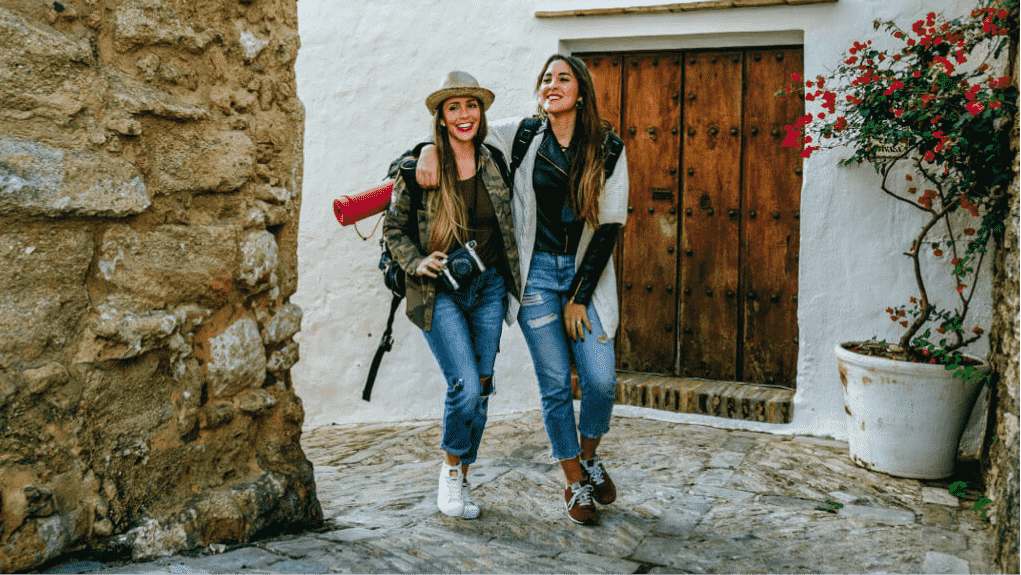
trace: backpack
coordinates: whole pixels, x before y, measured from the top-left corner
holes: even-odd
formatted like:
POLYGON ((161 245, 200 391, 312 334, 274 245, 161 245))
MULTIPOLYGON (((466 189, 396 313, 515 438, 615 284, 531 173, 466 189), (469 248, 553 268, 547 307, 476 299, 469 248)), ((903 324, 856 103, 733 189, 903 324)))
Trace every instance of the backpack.
MULTIPOLYGON (((386 326, 379 345, 371 363, 366 383, 363 389, 362 400, 370 401, 371 393, 383 355, 392 349, 393 341, 392 330, 397 308, 406 294, 407 272, 396 262, 384 237, 380 239, 381 254, 378 266, 382 273, 384 285, 392 292, 391 304, 386 326)), ((388 171, 388 177, 394 179, 400 173, 411 199, 411 208, 409 220, 416 223, 408 236, 417 243, 420 239, 417 224, 417 212, 424 209, 423 190, 417 183, 415 172, 416 168, 416 150, 410 150, 392 163, 388 171)), ((501 174, 512 190, 512 174, 508 169, 503 153, 488 144, 484 144, 490 152, 501 174)))

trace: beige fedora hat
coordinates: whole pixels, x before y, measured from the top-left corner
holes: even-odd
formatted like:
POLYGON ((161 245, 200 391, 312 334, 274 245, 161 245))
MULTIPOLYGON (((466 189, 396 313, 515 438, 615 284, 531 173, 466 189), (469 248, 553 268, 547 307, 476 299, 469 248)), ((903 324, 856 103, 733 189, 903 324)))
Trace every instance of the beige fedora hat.
POLYGON ((452 71, 445 76, 439 89, 433 92, 426 98, 425 103, 431 114, 444 101, 449 98, 461 96, 468 96, 477 98, 481 103, 484 111, 489 107, 495 98, 494 93, 486 88, 481 87, 475 77, 463 71, 452 71))

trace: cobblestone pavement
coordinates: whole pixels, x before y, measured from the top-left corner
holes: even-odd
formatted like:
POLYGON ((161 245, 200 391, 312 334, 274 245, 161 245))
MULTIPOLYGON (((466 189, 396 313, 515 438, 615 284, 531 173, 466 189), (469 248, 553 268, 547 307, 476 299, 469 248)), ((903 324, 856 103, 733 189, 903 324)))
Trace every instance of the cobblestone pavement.
POLYGON ((178 555, 147 563, 102 562, 85 559, 67 560, 47 567, 47 573, 297 573, 440 572, 529 573, 570 572, 663 573, 994 573, 991 557, 992 532, 969 502, 950 496, 946 482, 925 482, 896 478, 857 467, 847 458, 847 443, 803 437, 781 436, 617 416, 599 451, 618 488, 617 502, 601 508, 602 524, 591 528, 570 523, 563 507, 561 470, 551 456, 539 412, 491 418, 478 460, 469 473, 482 516, 473 521, 450 518, 437 512, 435 499, 440 458, 439 423, 335 425, 307 431, 301 441, 316 470, 317 489, 329 526, 319 532, 271 537, 228 549, 220 545, 193 556, 178 555))

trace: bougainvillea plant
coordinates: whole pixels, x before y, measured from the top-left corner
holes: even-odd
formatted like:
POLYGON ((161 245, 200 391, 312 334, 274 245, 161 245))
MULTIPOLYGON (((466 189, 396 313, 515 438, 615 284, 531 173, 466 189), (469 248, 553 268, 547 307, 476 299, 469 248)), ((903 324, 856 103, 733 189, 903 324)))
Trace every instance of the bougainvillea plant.
POLYGON ((917 210, 921 214, 919 231, 905 254, 911 259, 918 292, 907 303, 886 308, 891 320, 906 328, 897 345, 878 342, 865 352, 908 361, 940 363, 972 382, 982 378, 958 350, 982 336, 982 329, 965 322, 991 238, 1003 231, 1008 210, 1006 189, 1013 175, 1014 156, 1009 147, 1018 94, 1011 77, 1003 76, 1009 39, 1018 35, 1018 0, 983 2, 967 16, 950 20, 932 12, 905 31, 893 22, 875 22, 875 29, 890 34, 880 49, 871 40, 855 41, 832 73, 809 80, 795 73, 792 84, 778 93, 781 98, 801 96, 817 108, 786 128, 785 146, 800 146, 805 159, 820 149, 841 148, 854 151, 839 164, 871 163, 881 176, 882 191, 917 210), (936 305, 926 284, 923 265, 944 265, 957 299, 946 307, 936 305))

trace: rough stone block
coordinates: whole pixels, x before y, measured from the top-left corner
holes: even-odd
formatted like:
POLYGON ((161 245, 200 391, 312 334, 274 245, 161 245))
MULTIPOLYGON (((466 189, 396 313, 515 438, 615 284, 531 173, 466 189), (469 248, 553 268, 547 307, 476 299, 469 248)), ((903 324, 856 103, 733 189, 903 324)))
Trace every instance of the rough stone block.
POLYGON ((913 512, 897 509, 886 508, 856 505, 846 505, 838 511, 838 515, 846 517, 863 519, 885 523, 902 524, 908 524, 915 523, 916 518, 913 512))
POLYGON ((239 278, 251 291, 257 291, 271 287, 276 284, 276 277, 275 273, 278 263, 278 247, 272 234, 264 230, 256 230, 247 234, 241 246, 242 261, 239 278))
POLYGON ((260 387, 265 379, 266 365, 266 356, 256 322, 248 317, 236 322, 221 334, 209 340, 210 361, 206 365, 206 375, 212 395, 216 397, 231 397, 243 389, 260 387))
POLYGON ((214 288, 224 282, 230 283, 235 274, 235 262, 237 255, 237 242, 232 229, 220 226, 194 226, 167 225, 147 230, 137 230, 126 225, 113 225, 103 235, 96 270, 98 276, 117 287, 122 292, 151 303, 153 308, 163 308, 172 303, 218 303, 222 297, 214 288))
POLYGON ((153 180, 156 195, 185 191, 230 192, 238 189, 254 176, 255 154, 255 145, 243 131, 226 131, 210 135, 203 135, 190 130, 180 130, 176 132, 167 132, 156 144, 153 180))
POLYGON ((968 562, 955 556, 937 552, 931 551, 926 553, 924 562, 922 568, 922 573, 937 574, 970 574, 970 566, 968 562))
POLYGON ((124 217, 141 213, 152 204, 147 188, 138 169, 124 160, 108 155, 91 152, 61 149, 36 142, 3 137, 0 140, 0 214, 42 215, 52 217, 85 216, 124 217))
POLYGON ((293 342, 273 352, 268 359, 266 369, 270 372, 278 373, 287 371, 296 364, 299 359, 299 346, 298 342, 293 342))
POLYGON ((922 498, 923 502, 936 504, 955 508, 960 506, 960 500, 956 497, 950 494, 948 488, 926 487, 922 486, 922 498))
POLYGON ((294 304, 287 304, 280 307, 269 322, 265 326, 263 334, 263 342, 268 345, 279 343, 296 334, 301 329, 302 312, 301 308, 294 304))
POLYGON ((0 258, 5 263, 0 268, 0 330, 6 336, 0 339, 0 365, 7 365, 14 361, 32 361, 49 345, 58 346, 69 344, 69 335, 79 332, 81 322, 85 315, 88 299, 83 281, 93 256, 93 245, 89 231, 85 229, 68 229, 64 226, 47 225, 30 234, 23 229, 0 229, 0 258))

